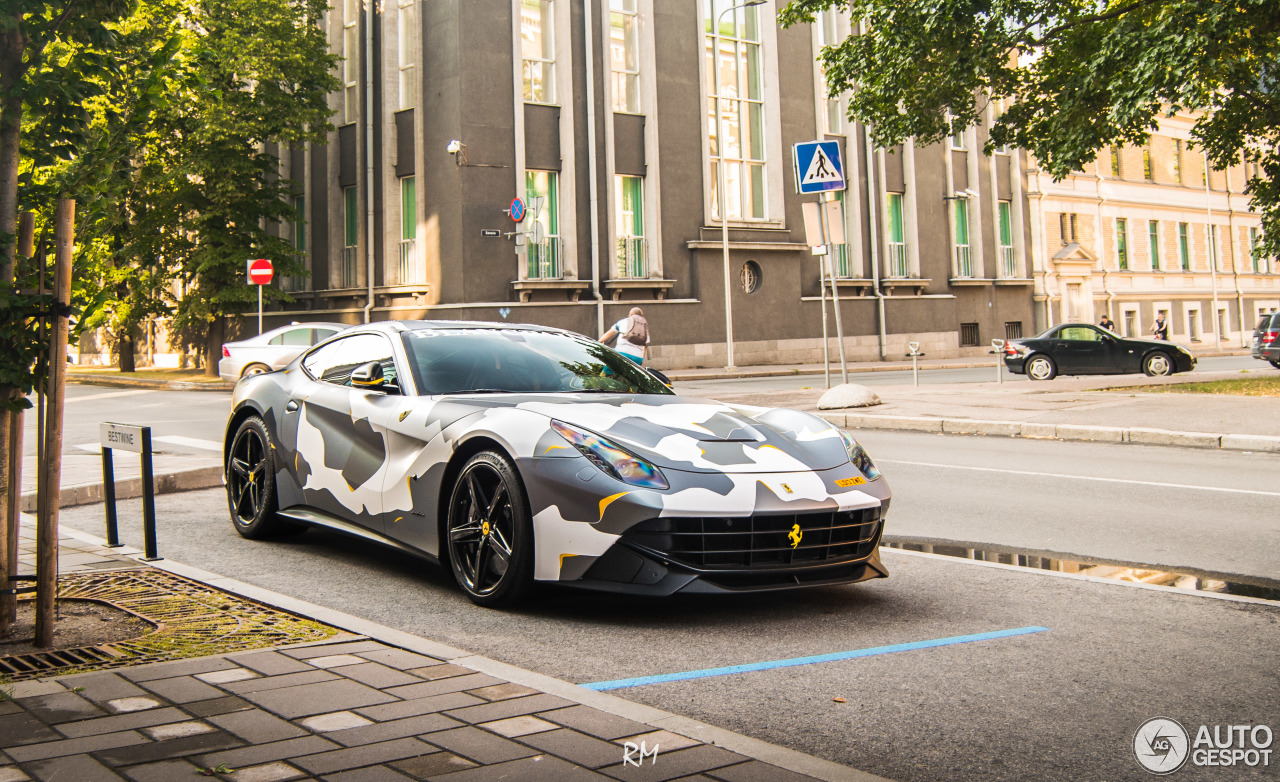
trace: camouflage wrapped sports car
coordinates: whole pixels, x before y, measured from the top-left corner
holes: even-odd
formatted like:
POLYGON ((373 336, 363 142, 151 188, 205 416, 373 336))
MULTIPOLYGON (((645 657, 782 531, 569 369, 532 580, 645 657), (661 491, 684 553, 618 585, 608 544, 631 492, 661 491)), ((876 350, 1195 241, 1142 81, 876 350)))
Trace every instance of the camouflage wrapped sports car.
POLYGON ((446 564, 472 601, 484 605, 509 604, 526 594, 534 581, 651 595, 766 590, 858 581, 888 575, 876 552, 891 492, 867 454, 853 438, 817 416, 789 409, 750 408, 676 396, 658 377, 593 339, 551 328, 480 323, 398 321, 347 330, 311 349, 282 370, 242 379, 236 387, 224 445, 229 511, 239 534, 256 539, 308 524, 338 529, 446 564))

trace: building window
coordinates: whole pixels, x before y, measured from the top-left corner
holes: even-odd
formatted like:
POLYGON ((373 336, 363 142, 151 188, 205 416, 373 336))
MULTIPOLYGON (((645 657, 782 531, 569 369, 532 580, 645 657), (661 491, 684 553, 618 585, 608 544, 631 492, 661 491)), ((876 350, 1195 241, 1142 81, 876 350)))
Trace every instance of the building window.
POLYGON ((1183 184, 1182 171, 1183 141, 1180 139, 1174 139, 1174 152, 1172 158, 1172 173, 1174 181, 1179 184, 1183 184))
POLYGON ((1178 232, 1179 254, 1181 269, 1185 271, 1190 270, 1190 259, 1188 229, 1188 223, 1178 223, 1178 232))
POLYGON ((741 8, 723 17, 716 16, 724 6, 724 1, 707 0, 707 31, 704 54, 706 66, 711 171, 708 178, 712 188, 712 208, 715 219, 720 220, 720 166, 724 167, 726 213, 729 219, 749 220, 766 218, 765 196, 766 166, 764 109, 763 58, 760 27, 756 7, 741 8), (719 19, 718 29, 711 29, 719 19))
POLYGON ((610 46, 613 112, 640 113, 639 74, 638 18, 635 0, 610 0, 610 46))
POLYGON ((342 250, 340 276, 341 288, 351 288, 358 286, 357 273, 357 253, 359 217, 357 191, 357 187, 346 187, 343 192, 344 214, 344 245, 342 250))
POLYGON ((413 108, 416 102, 416 91, 415 42, 417 38, 417 19, 416 6, 412 0, 400 0, 398 24, 399 92, 400 110, 413 108))
POLYGON ((999 229, 999 254, 1001 266, 1000 270, 1001 276, 1013 278, 1017 275, 1015 250, 1013 244, 1012 206, 1010 201, 998 201, 999 229))
POLYGON ((1150 146, 1148 145, 1142 149, 1143 176, 1146 181, 1154 181, 1150 146))
POLYGON ((343 28, 342 39, 344 110, 344 115, 346 123, 355 122, 359 115, 358 85, 359 73, 359 4, 358 0, 343 0, 343 28))
POLYGON ((1206 235, 1207 253, 1210 269, 1220 271, 1220 262, 1219 257, 1216 225, 1210 224, 1206 224, 1206 235))
POLYGON ((1023 338, 1023 332, 1022 321, 1004 322, 1005 336, 1005 340, 1015 340, 1023 338))
POLYGON ((1061 240, 1063 245, 1077 242, 1077 215, 1074 213, 1060 213, 1060 226, 1061 240))
MULTIPOLYGON (((293 252, 293 260, 301 266, 305 266, 306 241, 305 228, 305 196, 294 197, 293 210, 290 220, 290 241, 293 252)), ((304 289, 305 277, 303 273, 287 276, 282 279, 284 289, 288 291, 296 291, 304 289)))
POLYGON ((757 292, 760 288, 762 284, 762 270, 757 262, 749 260, 741 267, 739 275, 741 285, 745 293, 750 294, 757 292))
POLYGON ((1152 269, 1157 271, 1160 270, 1159 222, 1155 220, 1150 220, 1148 225, 1149 229, 1149 245, 1151 264, 1152 269))
POLYGON ((538 226, 533 241, 527 242, 527 276, 531 279, 559 279, 562 274, 562 249, 558 221, 558 173, 549 171, 526 171, 526 199, 532 206, 536 199, 541 199, 536 210, 535 221, 538 226))
POLYGON ((889 272, 889 277, 906 277, 910 276, 907 247, 905 240, 905 232, 903 208, 903 193, 889 193, 887 199, 888 223, 887 227, 889 272))
POLYGON ((555 102, 555 55, 553 30, 554 24, 554 0, 521 0, 521 48, 524 101, 549 104, 555 102))
POLYGON ((1249 227, 1249 240, 1250 254, 1252 269, 1255 273, 1261 273, 1266 271, 1261 249, 1259 245, 1261 237, 1257 227, 1249 227))
POLYGON ((400 284, 420 282, 418 270, 416 247, 417 214, 416 205, 416 182, 414 177, 405 177, 400 180, 401 188, 400 211, 401 230, 398 261, 398 280, 400 284))
POLYGON ((1123 218, 1117 218, 1115 222, 1116 234, 1116 255, 1119 270, 1127 270, 1129 267, 1127 245, 1127 220, 1123 218))
POLYGON ((1121 165, 1120 152, 1119 147, 1110 147, 1110 164, 1112 177, 1120 178, 1122 173, 1121 165))
MULTIPOLYGON (((826 120, 825 124, 828 133, 835 134, 841 133, 843 116, 839 98, 829 98, 829 87, 824 72, 821 87, 824 98, 824 112, 826 120)), ((834 8, 818 12, 817 27, 819 35, 819 44, 824 47, 836 45, 840 42, 837 31, 837 12, 834 8)))
POLYGON ((977 347, 980 343, 980 332, 978 323, 960 323, 960 347, 977 347))
POLYGON ((969 240, 969 220, 968 205, 966 200, 953 200, 953 206, 955 241, 955 275, 960 278, 968 278, 973 277, 973 272, 969 240))
POLYGON ((965 143, 965 129, 962 128, 957 130, 953 130, 950 136, 950 145, 952 149, 963 150, 966 148, 965 143))
POLYGON ((643 278, 649 276, 648 260, 644 221, 643 178, 635 176, 617 175, 615 179, 615 220, 617 228, 616 247, 616 268, 618 278, 643 278))

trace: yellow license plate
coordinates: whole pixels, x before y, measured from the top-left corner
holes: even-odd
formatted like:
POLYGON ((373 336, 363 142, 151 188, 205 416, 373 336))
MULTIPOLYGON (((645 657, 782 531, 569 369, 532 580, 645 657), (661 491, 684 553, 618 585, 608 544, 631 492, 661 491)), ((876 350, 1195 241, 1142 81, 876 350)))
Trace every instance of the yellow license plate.
POLYGON ((839 487, 847 487, 866 484, 867 482, 865 478, 861 476, 860 476, 836 480, 835 484, 839 487))

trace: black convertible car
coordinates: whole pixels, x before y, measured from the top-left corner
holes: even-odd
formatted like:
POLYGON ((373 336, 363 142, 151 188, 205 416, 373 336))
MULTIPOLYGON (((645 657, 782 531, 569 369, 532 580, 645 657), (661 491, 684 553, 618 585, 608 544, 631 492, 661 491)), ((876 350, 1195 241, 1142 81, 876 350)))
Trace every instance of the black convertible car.
POLYGON ((1066 323, 1049 329, 1033 338, 1009 341, 1004 348, 1004 361, 1010 372, 1026 375, 1033 380, 1049 380, 1059 374, 1069 375, 1143 373, 1152 376, 1163 376, 1193 370, 1197 360, 1191 352, 1171 341, 1125 338, 1092 324, 1066 323))

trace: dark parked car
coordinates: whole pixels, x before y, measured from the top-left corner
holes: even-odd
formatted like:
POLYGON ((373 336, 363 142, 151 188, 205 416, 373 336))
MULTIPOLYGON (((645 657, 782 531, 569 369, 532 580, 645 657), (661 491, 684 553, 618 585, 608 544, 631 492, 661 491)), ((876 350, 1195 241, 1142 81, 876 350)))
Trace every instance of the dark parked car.
POLYGON ((1004 362, 1012 373, 1025 374, 1032 380, 1049 380, 1057 375, 1114 374, 1143 372, 1151 376, 1165 376, 1194 369, 1197 359, 1186 349, 1171 342, 1160 340, 1125 338, 1092 324, 1068 323, 1053 327, 1033 338, 1009 341, 1005 346, 1004 362))
POLYGON ((1262 315, 1253 333, 1251 353, 1254 358, 1269 361, 1275 368, 1280 368, 1280 312, 1275 312, 1262 315))

